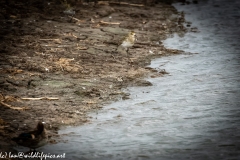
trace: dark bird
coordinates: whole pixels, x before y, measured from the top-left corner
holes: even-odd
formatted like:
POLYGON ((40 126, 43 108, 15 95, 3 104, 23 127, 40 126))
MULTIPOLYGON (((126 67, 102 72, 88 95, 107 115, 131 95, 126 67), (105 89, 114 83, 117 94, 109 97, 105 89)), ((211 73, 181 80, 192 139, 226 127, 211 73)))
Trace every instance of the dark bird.
POLYGON ((19 145, 30 148, 31 151, 31 149, 35 150, 35 149, 40 147, 46 144, 47 144, 48 140, 47 134, 43 124, 42 122, 39 122, 37 125, 36 129, 33 131, 28 132, 24 133, 22 133, 17 137, 12 138, 12 140, 16 142, 19 145))

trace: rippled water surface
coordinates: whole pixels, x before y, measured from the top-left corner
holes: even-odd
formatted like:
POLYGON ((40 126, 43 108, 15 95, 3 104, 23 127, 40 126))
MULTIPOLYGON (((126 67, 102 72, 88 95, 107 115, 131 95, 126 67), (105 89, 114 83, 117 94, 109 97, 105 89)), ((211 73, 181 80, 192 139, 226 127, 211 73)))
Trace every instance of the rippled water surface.
POLYGON ((222 159, 240 159, 240 65, 240 2, 237 0, 201 0, 197 6, 193 4, 184 6, 177 4, 175 6, 178 10, 186 12, 186 20, 192 22, 192 27, 197 27, 199 32, 195 33, 191 32, 181 38, 176 35, 172 38, 167 39, 164 43, 169 48, 174 48, 198 54, 186 54, 160 58, 152 61, 151 67, 159 69, 164 69, 171 74, 165 76, 148 80, 152 82, 154 86, 146 87, 135 87, 126 89, 131 93, 131 99, 117 102, 105 107, 98 114, 92 113, 93 120, 92 123, 77 127, 70 127, 60 131, 60 133, 73 133, 63 138, 69 142, 45 146, 42 151, 54 153, 66 153, 67 159, 87 159, 91 160, 110 159, 155 159, 164 160, 209 159, 213 160, 222 159))

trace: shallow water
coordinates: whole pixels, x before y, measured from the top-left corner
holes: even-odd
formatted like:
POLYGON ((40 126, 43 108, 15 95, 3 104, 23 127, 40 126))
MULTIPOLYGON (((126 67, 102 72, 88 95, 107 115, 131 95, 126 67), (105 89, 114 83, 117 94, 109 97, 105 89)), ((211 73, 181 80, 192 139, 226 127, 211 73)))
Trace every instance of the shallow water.
POLYGON ((60 134, 65 133, 72 133, 63 138, 68 142, 44 146, 40 151, 55 153, 66 153, 67 159, 87 159, 91 160, 110 159, 159 159, 163 160, 210 159, 240 159, 240 68, 240 6, 239 0, 208 0, 200 1, 198 5, 190 5, 182 6, 176 3, 175 7, 180 11, 183 10, 186 14, 186 20, 192 22, 192 27, 197 27, 199 32, 195 33, 189 32, 182 38, 177 36, 167 39, 164 43, 167 47, 179 49, 197 54, 179 55, 160 58, 152 61, 151 67, 159 69, 164 69, 171 74, 165 76, 148 80, 152 82, 154 86, 146 87, 132 87, 127 89, 131 94, 131 99, 117 102, 105 107, 98 114, 92 113, 93 118, 92 123, 77 127, 69 127, 60 131, 60 134))

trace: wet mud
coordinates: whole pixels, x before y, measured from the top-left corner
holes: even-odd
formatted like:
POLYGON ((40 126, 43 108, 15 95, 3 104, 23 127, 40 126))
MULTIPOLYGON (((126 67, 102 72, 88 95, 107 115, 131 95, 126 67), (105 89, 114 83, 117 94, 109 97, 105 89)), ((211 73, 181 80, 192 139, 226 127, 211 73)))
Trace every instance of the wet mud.
POLYGON ((178 13, 176 9, 168 4, 160 3, 149 6, 144 3, 130 1, 122 3, 112 1, 93 3, 95 2, 83 3, 80 1, 73 2, 61 1, 29 1, 29 3, 22 1, 1 1, 0 22, 0 55, 0 132, 1 150, 7 150, 16 144, 10 140, 12 137, 18 135, 19 133, 33 129, 36 125, 38 121, 44 121, 47 129, 49 133, 50 143, 55 143, 59 140, 57 132, 60 126, 69 125, 80 125, 91 120, 87 113, 90 111, 99 110, 105 105, 120 99, 129 99, 129 94, 120 90, 128 86, 146 86, 152 84, 142 79, 145 76, 151 74, 152 77, 159 77, 167 72, 160 72, 145 66, 149 64, 151 59, 158 57, 181 53, 183 51, 168 49, 160 42, 175 33, 183 36, 186 31, 184 24, 184 13, 178 13), (132 48, 130 48, 128 53, 116 51, 122 39, 130 31, 135 31, 137 40, 132 48))

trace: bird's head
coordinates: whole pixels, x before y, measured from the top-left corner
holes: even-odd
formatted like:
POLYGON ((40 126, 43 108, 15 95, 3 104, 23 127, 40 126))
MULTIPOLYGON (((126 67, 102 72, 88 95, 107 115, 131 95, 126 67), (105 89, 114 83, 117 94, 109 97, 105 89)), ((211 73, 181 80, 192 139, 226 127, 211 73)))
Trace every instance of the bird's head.
POLYGON ((128 35, 135 37, 136 33, 134 31, 132 31, 128 33, 130 34, 128 35))
POLYGON ((37 131, 41 133, 42 132, 44 131, 44 127, 43 122, 38 122, 37 127, 37 131))

